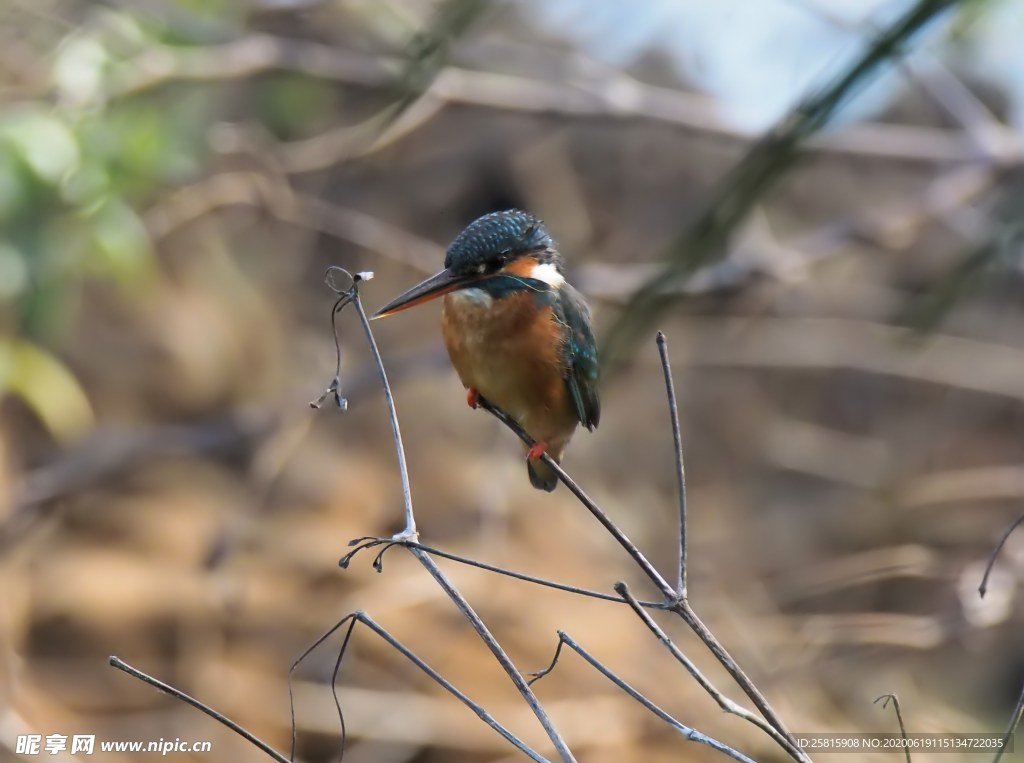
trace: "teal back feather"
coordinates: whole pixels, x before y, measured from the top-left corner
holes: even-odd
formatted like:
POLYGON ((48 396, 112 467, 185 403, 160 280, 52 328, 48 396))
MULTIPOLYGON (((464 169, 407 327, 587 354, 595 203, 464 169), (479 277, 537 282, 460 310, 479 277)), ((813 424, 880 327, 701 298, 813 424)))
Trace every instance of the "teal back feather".
POLYGON ((562 324, 566 333, 564 349, 566 365, 565 378, 569 394, 580 422, 590 430, 598 426, 600 421, 599 374, 599 363, 596 341, 592 330, 589 309, 580 294, 566 282, 558 290, 558 298, 553 306, 556 319, 562 324))

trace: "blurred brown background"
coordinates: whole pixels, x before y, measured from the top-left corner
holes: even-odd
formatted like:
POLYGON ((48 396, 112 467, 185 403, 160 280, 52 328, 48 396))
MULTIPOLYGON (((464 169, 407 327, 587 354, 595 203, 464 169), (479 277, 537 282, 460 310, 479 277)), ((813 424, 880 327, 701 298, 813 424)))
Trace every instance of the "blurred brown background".
MULTIPOLYGON (((211 739, 214 751, 175 759, 262 761, 263 754, 207 717, 106 666, 112 653, 210 704, 286 753, 290 740, 286 671, 303 650, 342 616, 359 607, 545 755, 554 755, 535 720, 467 623, 408 552, 392 549, 378 575, 369 552, 339 570, 349 539, 401 530, 401 495, 386 408, 354 313, 339 317, 346 412, 308 409, 334 373, 326 266, 376 271, 362 296, 371 310, 441 265, 446 244, 477 215, 515 205, 544 218, 603 329, 766 123, 909 2, 735 3, 678 20, 710 39, 673 38, 672 3, 495 2, 455 39, 435 80, 394 122, 381 120, 416 34, 429 27, 438 9, 430 2, 331 0, 3 0, 0 4, 0 709, 0 760, 14 760, 18 734, 97 734, 97 759, 132 759, 130 753, 100 753, 100 740, 211 739), (707 49, 737 61, 739 45, 766 69, 718 70, 707 49)), ((692 604, 796 732, 893 731, 896 718, 871 701, 897 691, 910 731, 1002 731, 1024 680, 1018 583, 1024 573, 1024 534, 1010 538, 983 601, 976 595, 985 559, 1024 497, 1024 305, 1021 298, 1018 98, 1024 67, 1004 46, 1024 29, 1019 2, 964 2, 809 148, 804 162, 749 220, 725 261, 697 275, 660 327, 667 334, 679 391, 689 487, 692 604)), ((624 578, 640 596, 656 596, 625 555, 563 487, 550 496, 530 489, 515 437, 482 411, 470 411, 441 345, 436 304, 373 324, 396 393, 423 542, 484 561, 602 591, 624 578)), ((627 610, 440 561, 523 671, 547 665, 561 628, 678 719, 766 761, 783 757, 765 736, 718 709, 627 610)), ((674 576, 676 501, 670 427, 653 334, 628 369, 606 382, 602 428, 576 436, 564 466, 670 578, 674 576)), ((339 678, 351 763, 526 760, 371 633, 358 629, 339 678)), ((570 654, 536 690, 581 762, 710 759, 570 654)), ((336 760, 340 727, 329 687, 338 641, 320 648, 295 672, 299 759, 336 760)), ((676 618, 658 618, 688 654, 735 700, 743 694, 676 618)))

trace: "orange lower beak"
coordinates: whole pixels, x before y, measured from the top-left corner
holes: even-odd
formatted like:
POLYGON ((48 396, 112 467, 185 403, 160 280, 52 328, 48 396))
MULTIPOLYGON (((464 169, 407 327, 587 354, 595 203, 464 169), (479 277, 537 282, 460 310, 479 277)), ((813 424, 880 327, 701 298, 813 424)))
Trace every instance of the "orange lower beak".
POLYGON ((459 275, 445 269, 413 287, 383 307, 372 316, 371 320, 387 316, 424 303, 482 280, 480 275, 459 275))

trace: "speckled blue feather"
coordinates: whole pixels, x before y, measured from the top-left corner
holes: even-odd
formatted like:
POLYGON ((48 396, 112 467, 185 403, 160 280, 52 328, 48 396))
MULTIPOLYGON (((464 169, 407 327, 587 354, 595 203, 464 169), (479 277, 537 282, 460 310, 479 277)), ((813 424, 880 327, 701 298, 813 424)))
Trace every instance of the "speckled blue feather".
POLYGON ((516 255, 548 248, 553 246, 552 240, 539 219, 521 210, 506 210, 485 215, 472 222, 455 239, 446 252, 445 267, 458 272, 471 271, 485 264, 499 263, 516 255))

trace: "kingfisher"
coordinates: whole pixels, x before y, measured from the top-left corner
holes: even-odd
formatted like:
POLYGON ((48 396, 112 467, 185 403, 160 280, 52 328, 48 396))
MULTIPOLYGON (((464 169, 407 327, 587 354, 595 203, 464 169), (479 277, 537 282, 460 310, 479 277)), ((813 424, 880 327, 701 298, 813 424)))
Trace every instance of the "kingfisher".
POLYGON ((443 296, 441 331, 451 361, 467 393, 467 404, 476 409, 481 397, 506 413, 535 441, 532 447, 524 445, 529 479, 534 488, 551 492, 557 485, 557 474, 540 459, 545 452, 557 464, 580 423, 592 432, 600 421, 599 364, 589 309, 580 293, 567 282, 562 258, 541 220, 519 209, 486 214, 468 225, 448 247, 443 269, 386 304, 372 318, 384 317, 443 296))

